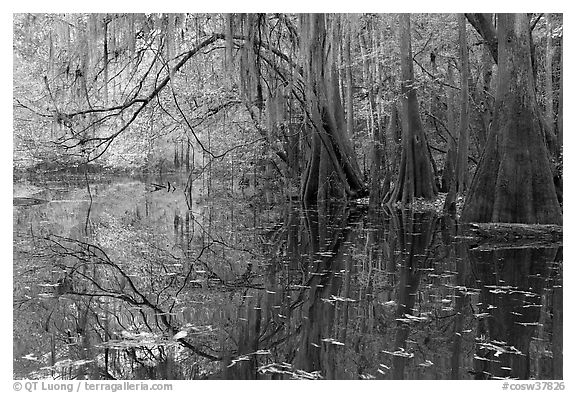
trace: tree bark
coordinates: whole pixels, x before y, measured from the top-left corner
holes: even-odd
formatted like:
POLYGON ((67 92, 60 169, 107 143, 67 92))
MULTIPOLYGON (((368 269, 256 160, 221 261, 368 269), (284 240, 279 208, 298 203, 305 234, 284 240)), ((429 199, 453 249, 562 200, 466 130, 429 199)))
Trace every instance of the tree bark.
POLYGON ((488 138, 486 147, 471 186, 462 214, 462 220, 469 222, 504 222, 558 224, 562 224, 562 212, 556 196, 546 148, 537 112, 535 86, 532 70, 529 23, 526 14, 500 14, 498 22, 498 84, 495 107, 495 116, 488 138))
POLYGON ((557 152, 556 156, 558 160, 562 160, 563 148, 563 48, 561 45, 560 51, 561 49, 560 66, 560 88, 558 102, 557 137, 557 152))
POLYGON ((400 32, 401 66, 402 76, 401 89, 403 97, 403 106, 406 126, 403 133, 403 149, 401 163, 398 176, 398 180, 395 184, 395 188, 387 202, 392 203, 400 200, 404 204, 410 204, 415 197, 432 198, 437 192, 434 182, 430 155, 420 117, 413 70, 412 53, 410 31, 410 14, 400 14, 400 32))
POLYGON ((551 14, 546 14, 546 47, 545 70, 545 113, 546 121, 550 130, 554 130, 553 96, 552 77, 552 60, 553 56, 552 33, 552 27, 551 14))
POLYGON ((367 189, 363 182, 360 169, 349 137, 346 132, 346 124, 341 100, 338 88, 338 77, 335 69, 333 40, 326 33, 326 23, 324 14, 303 14, 301 18, 301 39, 304 55, 304 77, 307 88, 306 93, 307 110, 310 120, 312 145, 304 178, 302 184, 302 197, 306 203, 315 203, 322 198, 333 196, 332 191, 343 189, 347 197, 353 198, 361 197, 367 195, 367 189), (333 182, 330 195, 319 195, 319 185, 333 182), (330 165, 323 164, 321 160, 328 160, 330 165), (334 183, 338 182, 338 188, 334 183))
POLYGON ((227 88, 232 88, 233 59, 233 14, 227 12, 224 16, 224 29, 226 37, 225 42, 225 69, 227 73, 226 82, 227 88))
POLYGON ((498 39, 496 31, 492 22, 492 14, 472 13, 468 13, 464 15, 475 29, 485 41, 485 44, 489 50, 492 57, 496 64, 498 64, 498 39))
POLYGON ((465 191, 467 187, 468 177, 468 156, 469 134, 469 88, 468 84, 469 72, 468 47, 467 48, 466 27, 465 16, 461 13, 458 17, 459 41, 461 64, 460 77, 461 75, 461 105, 459 131, 457 160, 456 171, 456 192, 460 193, 465 191))
POLYGON ((479 144, 480 142, 479 150, 481 153, 484 149, 486 144, 486 138, 489 130, 490 122, 492 121, 493 105, 494 101, 491 89, 493 63, 488 48, 484 47, 482 51, 482 84, 480 116, 482 121, 482 126, 479 135, 479 144))
POLYGON ((352 137, 354 133, 353 99, 353 78, 352 71, 351 48, 352 34, 350 25, 351 21, 347 21, 347 28, 345 32, 345 43, 344 47, 345 61, 345 72, 347 89, 346 90, 346 116, 348 136, 352 137))
MULTIPOLYGON (((443 171, 442 186, 444 193, 449 191, 454 180, 457 152, 457 142, 454 137, 456 128, 454 102, 454 89, 447 89, 447 127, 451 134, 447 135, 447 139, 449 140, 449 146, 443 171)), ((449 60, 448 65, 447 82, 452 85, 454 84, 453 67, 452 63, 449 60)))

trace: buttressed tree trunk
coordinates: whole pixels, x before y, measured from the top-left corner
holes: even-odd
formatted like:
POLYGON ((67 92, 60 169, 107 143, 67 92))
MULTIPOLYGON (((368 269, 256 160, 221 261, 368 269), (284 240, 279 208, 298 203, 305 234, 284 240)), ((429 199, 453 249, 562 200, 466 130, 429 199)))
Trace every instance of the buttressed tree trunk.
POLYGON ((408 204, 416 197, 432 198, 437 192, 433 178, 431 159, 419 112, 419 106, 416 93, 413 68, 410 29, 410 14, 400 14, 400 43, 402 79, 401 86, 403 101, 404 114, 407 126, 403 133, 402 140, 402 154, 398 177, 393 190, 386 202, 391 203, 398 201, 408 204))
POLYGON ((459 134, 457 155, 456 176, 456 192, 463 192, 467 189, 468 177, 468 170, 469 118, 469 86, 468 82, 469 74, 469 69, 468 50, 466 32, 466 24, 464 14, 458 14, 459 38, 459 45, 461 64, 461 68, 460 72, 461 78, 461 106, 460 115, 459 134))
POLYGON ((350 139, 346 131, 346 123, 338 86, 338 76, 336 69, 335 42, 327 32, 325 14, 303 14, 301 18, 301 42, 304 60, 303 67, 306 86, 306 102, 311 125, 311 149, 302 182, 302 199, 309 204, 326 198, 338 196, 338 191, 342 189, 348 198, 357 198, 367 195, 367 189, 362 180, 361 173, 350 139))
POLYGON ((498 85, 496 94, 495 115, 484 152, 473 180, 462 214, 462 220, 469 222, 502 222, 562 224, 562 212, 556 196, 544 138, 538 118, 535 88, 531 63, 529 22, 526 14, 500 14, 498 22, 498 85))

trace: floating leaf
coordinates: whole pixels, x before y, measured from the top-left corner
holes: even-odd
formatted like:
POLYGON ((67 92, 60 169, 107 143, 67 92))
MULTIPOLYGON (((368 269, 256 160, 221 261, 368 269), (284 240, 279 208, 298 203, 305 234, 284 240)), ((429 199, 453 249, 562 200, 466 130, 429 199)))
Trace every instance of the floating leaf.
POLYGON ((406 351, 404 348, 399 348, 399 350, 392 352, 384 350, 381 352, 389 354, 393 356, 401 357, 406 358, 410 358, 414 357, 414 354, 406 351))
POLYGON ((476 355, 474 355, 474 359, 483 361, 487 361, 491 362, 500 363, 500 361, 496 360, 494 360, 486 358, 476 355))
POLYGON ((256 355, 270 355, 271 353, 271 351, 269 350, 265 350, 261 349, 263 350, 259 350, 253 353, 256 355))
POLYGON ((341 342, 334 340, 336 339, 331 338, 327 338, 325 339, 321 339, 321 341, 330 343, 336 345, 344 346, 345 344, 341 342))
POLYGON ((178 340, 187 336, 188 334, 188 332, 184 330, 181 331, 177 333, 173 336, 173 340, 178 340))
POLYGON ((241 356, 235 359, 232 359, 231 363, 227 366, 228 368, 232 367, 237 363, 243 361, 249 360, 249 356, 241 356))

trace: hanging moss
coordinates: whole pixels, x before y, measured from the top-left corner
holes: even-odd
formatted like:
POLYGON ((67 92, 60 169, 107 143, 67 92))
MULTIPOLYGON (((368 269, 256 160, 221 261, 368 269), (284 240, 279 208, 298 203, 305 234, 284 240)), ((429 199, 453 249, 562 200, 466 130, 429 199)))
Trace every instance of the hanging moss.
POLYGON ((246 60, 244 65, 246 70, 245 76, 248 82, 246 85, 247 89, 245 93, 249 101, 258 107, 262 111, 264 106, 262 80, 260 69, 261 63, 259 54, 260 48, 261 16, 257 14, 247 14, 245 21, 247 33, 247 39, 243 49, 245 50, 246 60))
POLYGON ((175 28, 176 14, 168 14, 167 20, 166 41, 166 52, 167 60, 171 60, 175 54, 175 45, 174 34, 175 28))
POLYGON ((175 26, 175 33, 177 36, 177 44, 180 48, 184 43, 186 27, 187 14, 183 13, 182 14, 178 14, 176 15, 175 26))
POLYGON ((76 22, 78 27, 77 30, 75 42, 75 50, 79 57, 79 61, 73 72, 75 90, 74 91, 76 99, 75 101, 79 103, 84 102, 85 96, 85 74, 87 70, 86 64, 88 55, 88 50, 86 26, 83 24, 83 20, 79 17, 76 22))
POLYGON ((96 44, 99 40, 99 23, 98 25, 99 14, 92 13, 94 14, 90 14, 88 25, 88 62, 87 66, 90 68, 94 67, 98 63, 97 46, 96 44))
POLYGON ((128 35, 127 40, 127 45, 129 52, 130 57, 133 57, 135 53, 136 43, 136 39, 135 22, 136 18, 135 14, 128 14, 127 19, 127 23, 128 27, 126 31, 128 35))
POLYGON ((225 60, 225 64, 227 72, 227 79, 229 80, 231 76, 233 69, 233 14, 225 14, 224 23, 224 27, 226 34, 226 45, 225 60))
POLYGON ((52 71, 54 64, 54 54, 53 35, 51 30, 48 36, 48 43, 49 51, 48 60, 47 71, 48 75, 50 75, 52 71))
POLYGON ((109 58, 113 60, 116 56, 117 46, 117 20, 115 16, 116 15, 112 15, 108 24, 108 48, 109 58))

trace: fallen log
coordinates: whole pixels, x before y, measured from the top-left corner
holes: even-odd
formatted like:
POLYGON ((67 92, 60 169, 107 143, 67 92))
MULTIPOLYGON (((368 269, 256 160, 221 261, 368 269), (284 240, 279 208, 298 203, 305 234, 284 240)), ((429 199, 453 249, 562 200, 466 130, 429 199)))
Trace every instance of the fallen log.
POLYGON ((13 197, 13 206, 31 206, 46 203, 50 202, 49 201, 37 198, 29 197, 13 197))
POLYGON ((464 227, 464 234, 471 237, 485 239, 489 239, 493 241, 506 242, 513 242, 521 240, 533 240, 538 243, 551 242, 549 243, 562 242, 563 236, 563 227, 558 225, 542 224, 495 223, 470 223, 464 227))
POLYGON ((483 239, 476 242, 471 246, 470 250, 475 251, 491 251, 515 249, 533 249, 554 248, 558 248, 563 246, 562 241, 540 241, 528 239, 522 239, 502 242, 498 241, 492 241, 489 239, 483 239))

